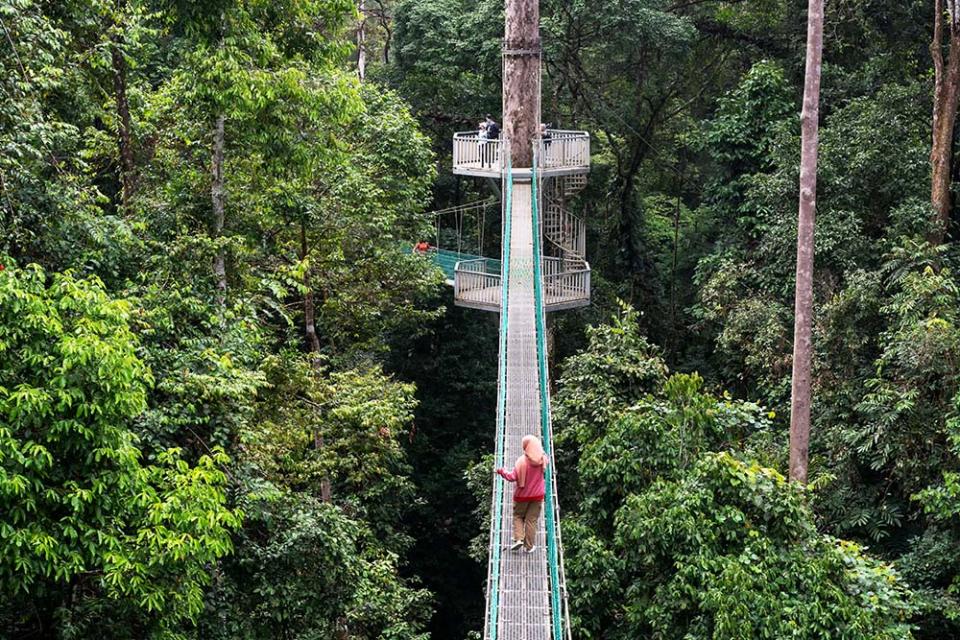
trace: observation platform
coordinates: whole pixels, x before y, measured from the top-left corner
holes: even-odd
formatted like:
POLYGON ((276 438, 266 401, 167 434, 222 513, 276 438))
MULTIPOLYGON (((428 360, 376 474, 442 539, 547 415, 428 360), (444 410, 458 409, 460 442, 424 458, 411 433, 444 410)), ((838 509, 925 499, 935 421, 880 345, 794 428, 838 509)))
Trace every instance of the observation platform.
MULTIPOLYGON (((501 311, 501 261, 487 258, 460 260, 454 267, 454 299, 457 306, 496 312, 501 311)), ((543 275, 543 294, 545 310, 551 312, 588 306, 590 302, 590 268, 588 263, 580 261, 569 261, 558 258, 543 257, 542 261, 543 275)))
MULTIPOLYGON (((501 285, 502 261, 444 249, 430 249, 425 256, 442 270, 446 285, 454 287, 454 301, 457 306, 499 313, 502 296, 501 285)), ((544 304, 548 312, 584 307, 590 305, 590 265, 584 261, 569 260, 544 256, 542 260, 544 304)))
MULTIPOLYGON (((590 165, 590 134, 584 131, 548 130, 549 138, 534 141, 539 147, 538 155, 542 164, 537 172, 544 178, 588 173, 590 165)), ((503 150, 505 146, 503 138, 493 139, 481 139, 477 131, 455 133, 453 143, 453 174, 501 179, 503 167, 503 150)), ((530 175, 530 169, 513 169, 513 176, 521 179, 530 175)))

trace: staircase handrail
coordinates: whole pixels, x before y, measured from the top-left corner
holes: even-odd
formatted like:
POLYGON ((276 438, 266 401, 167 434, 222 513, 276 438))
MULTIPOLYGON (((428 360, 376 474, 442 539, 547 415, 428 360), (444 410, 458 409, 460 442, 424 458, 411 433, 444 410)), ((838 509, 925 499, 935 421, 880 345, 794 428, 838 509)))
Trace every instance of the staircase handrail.
POLYGON ((581 260, 585 258, 586 249, 585 244, 585 239, 586 227, 584 221, 579 217, 571 213, 563 206, 554 201, 547 207, 548 211, 551 209, 558 211, 561 218, 572 220, 570 238, 571 242, 568 245, 563 243, 562 238, 558 239, 551 231, 551 225, 543 224, 543 230, 544 234, 551 244, 581 260))

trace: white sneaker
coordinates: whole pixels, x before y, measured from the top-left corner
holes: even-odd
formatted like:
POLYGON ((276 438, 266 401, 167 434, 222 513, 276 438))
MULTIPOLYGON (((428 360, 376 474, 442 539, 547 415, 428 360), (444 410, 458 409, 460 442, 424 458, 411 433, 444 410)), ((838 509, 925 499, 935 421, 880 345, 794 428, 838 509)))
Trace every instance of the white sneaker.
POLYGON ((518 541, 514 541, 510 548, 511 551, 516 551, 522 547, 523 545, 523 541, 521 540, 516 540, 518 541))
POLYGON ((524 553, 531 554, 535 552, 536 550, 536 546, 533 546, 529 549, 524 549, 524 553))

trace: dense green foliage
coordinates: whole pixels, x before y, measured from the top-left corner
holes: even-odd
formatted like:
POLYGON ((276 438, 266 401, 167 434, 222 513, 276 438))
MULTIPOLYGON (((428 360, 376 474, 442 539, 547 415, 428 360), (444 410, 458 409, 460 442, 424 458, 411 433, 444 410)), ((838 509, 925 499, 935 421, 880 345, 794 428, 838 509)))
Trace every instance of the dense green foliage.
POLYGON ((438 316, 435 271, 404 248, 430 224, 420 215, 434 177, 431 152, 402 99, 383 87, 359 85, 345 66, 354 7, 345 1, 57 3, 11 0, 0 3, 5 36, 0 58, 6 99, 2 102, 2 215, 0 290, 0 466, 2 480, 1 627, 13 634, 65 637, 423 638, 432 596, 402 574, 413 539, 403 520, 416 500, 404 442, 415 411, 414 388, 384 373, 382 354, 403 348, 438 316), (133 175, 124 166, 124 144, 132 147, 133 175))
POLYGON ((909 593, 893 569, 865 556, 857 545, 819 533, 803 488, 789 484, 777 471, 746 459, 763 453, 771 428, 770 416, 755 404, 714 397, 704 392, 698 375, 669 374, 655 349, 639 335, 636 313, 629 311, 613 325, 589 330, 589 349, 569 361, 557 400, 559 434, 565 449, 579 452, 572 513, 566 523, 567 559, 575 624, 582 637, 603 638, 877 638, 911 638, 909 593))
MULTIPOLYGON (((745 427, 735 420, 699 446, 703 451, 732 449, 784 470, 790 384, 800 105, 806 3, 800 0, 678 3, 640 0, 628 3, 541 2, 544 55, 544 121, 592 132, 594 161, 588 189, 573 206, 588 223, 588 256, 593 267, 594 308, 556 318, 559 372, 581 391, 557 407, 557 422, 564 425, 560 489, 568 510, 581 508, 585 457, 603 428, 616 429, 608 448, 618 451, 636 435, 612 416, 660 387, 659 373, 613 346, 595 375, 582 374, 583 358, 561 359, 587 346, 583 327, 608 319, 621 297, 639 310, 638 323, 672 369, 702 374, 707 389, 760 403, 775 413, 765 437, 743 446, 745 427)), ((951 435, 957 411, 957 250, 955 230, 940 247, 925 243, 930 224, 931 57, 932 3, 919 1, 827 3, 817 227, 813 461, 808 515, 821 533, 854 541, 895 567, 914 595, 910 621, 918 638, 953 638, 960 632, 955 588, 957 539, 949 486, 958 468, 951 435)), ((499 67, 491 55, 500 34, 490 2, 397 2, 398 53, 386 76, 412 100, 426 128, 448 134, 451 122, 466 127, 489 103, 459 101, 481 86, 498 85, 499 67), (431 50, 432 42, 455 35, 478 56, 463 63, 461 49, 431 50), (438 80, 464 78, 463 92, 429 92, 429 69, 438 80)), ((658 432, 666 449, 641 452, 631 464, 655 477, 678 451, 669 447, 671 436, 658 432)), ((602 492, 589 506, 615 512, 618 496, 602 492)), ((450 202, 459 196, 453 185, 440 184, 450 202)))
POLYGON ((134 635, 161 633, 199 615, 210 578, 208 564, 232 551, 230 533, 239 526, 241 513, 225 507, 224 452, 203 455, 191 467, 176 448, 158 452, 155 463, 145 465, 131 421, 144 410, 150 374, 136 354, 137 342, 129 327, 130 304, 110 298, 97 281, 77 280, 68 273, 54 276, 48 286, 46 274, 37 267, 21 270, 12 265, 0 273, 0 503, 5 514, 0 529, 4 552, 0 560, 0 584, 7 600, 0 611, 0 620, 15 630, 33 620, 59 616, 65 633, 93 633, 106 620, 134 635), (108 597, 104 601, 89 596, 100 590, 108 597), (58 605, 71 600, 69 611, 58 605))
MULTIPOLYGON (((437 271, 407 248, 436 232, 424 211, 491 196, 487 183, 449 176, 450 134, 499 109, 504 2, 491 0, 0 0, 0 593, 0 637, 461 639, 482 628, 485 527, 495 393, 496 321, 477 312, 454 309, 437 271), (360 83, 356 45, 362 20, 367 67, 360 83)), ((956 638, 960 633, 960 278, 956 224, 936 247, 930 244, 931 0, 827 2, 817 222, 814 394, 810 487, 784 482, 791 365, 800 105, 807 6, 803 0, 542 0, 543 121, 591 132, 593 163, 588 188, 568 205, 587 222, 594 305, 551 317, 558 474, 576 638, 956 638)), ((499 242, 499 215, 479 220, 487 252, 499 242)))

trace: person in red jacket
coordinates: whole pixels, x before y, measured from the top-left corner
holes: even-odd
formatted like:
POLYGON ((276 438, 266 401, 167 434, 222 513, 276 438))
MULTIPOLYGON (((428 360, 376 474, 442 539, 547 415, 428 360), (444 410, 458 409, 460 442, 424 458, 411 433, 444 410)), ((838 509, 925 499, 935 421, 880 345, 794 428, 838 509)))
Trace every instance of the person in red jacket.
POLYGON ((523 455, 518 458, 512 471, 499 467, 495 472, 509 482, 515 482, 513 520, 513 542, 510 549, 515 552, 522 546, 527 554, 535 551, 535 543, 538 521, 542 508, 545 492, 545 471, 548 461, 540 441, 535 435, 525 435, 522 440, 523 455))

